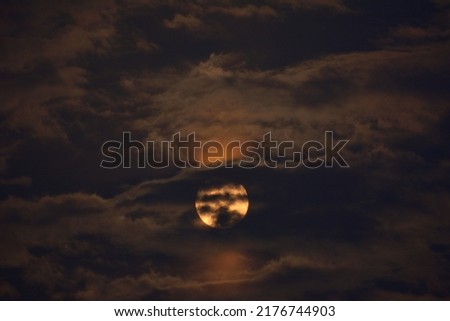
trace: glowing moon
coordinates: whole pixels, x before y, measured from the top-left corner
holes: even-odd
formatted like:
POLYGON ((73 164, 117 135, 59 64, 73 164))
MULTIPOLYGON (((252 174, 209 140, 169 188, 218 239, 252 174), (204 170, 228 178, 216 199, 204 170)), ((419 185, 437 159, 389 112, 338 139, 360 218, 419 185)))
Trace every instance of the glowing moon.
POLYGON ((200 189, 197 194, 195 205, 198 214, 201 220, 207 225, 211 227, 224 229, 232 227, 243 219, 247 213, 249 205, 248 195, 244 187, 239 184, 224 184, 201 189, 200 189))

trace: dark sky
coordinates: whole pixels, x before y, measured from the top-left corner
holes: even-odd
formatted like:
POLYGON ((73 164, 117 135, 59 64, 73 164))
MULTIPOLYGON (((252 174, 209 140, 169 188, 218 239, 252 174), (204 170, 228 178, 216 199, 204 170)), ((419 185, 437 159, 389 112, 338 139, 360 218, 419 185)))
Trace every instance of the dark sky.
POLYGON ((387 300, 450 299, 450 59, 450 0, 374 0, 156 1, 69 1, 2 1, 0 23, 0 299, 80 300, 135 299, 169 300, 207 299, 228 300, 387 300), (351 168, 291 169, 258 167, 254 169, 220 168, 214 170, 133 168, 108 170, 100 168, 102 144, 108 140, 120 140, 126 130, 137 140, 167 141, 175 133, 194 133, 203 141, 259 140, 269 130, 276 140, 291 140, 300 144, 311 139, 323 140, 324 131, 333 131, 338 138, 350 140, 343 153, 351 168), (244 220, 231 229, 211 229, 200 222, 194 206, 197 190, 212 180, 224 180, 245 186, 251 206, 244 220))

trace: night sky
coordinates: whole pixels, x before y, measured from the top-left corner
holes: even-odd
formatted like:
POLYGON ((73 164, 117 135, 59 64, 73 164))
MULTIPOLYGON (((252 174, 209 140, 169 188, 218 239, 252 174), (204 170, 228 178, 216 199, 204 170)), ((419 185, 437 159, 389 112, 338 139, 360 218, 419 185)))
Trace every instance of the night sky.
POLYGON ((0 299, 8 300, 440 300, 450 298, 450 0, 368 0, 161 1, 155 0, 39 1, 1 1, 0 21, 0 299), (138 141, 168 141, 174 133, 195 133, 201 141, 259 140, 269 131, 275 140, 292 140, 299 144, 311 139, 323 141, 324 131, 333 131, 336 138, 349 140, 342 153, 350 167, 309 169, 301 166, 295 169, 258 167, 253 169, 228 168, 206 169, 101 168, 103 142, 120 139, 126 130, 138 141), (243 185, 248 193, 249 207, 247 217, 230 229, 216 229, 201 223, 194 204, 198 189, 217 180, 243 185))

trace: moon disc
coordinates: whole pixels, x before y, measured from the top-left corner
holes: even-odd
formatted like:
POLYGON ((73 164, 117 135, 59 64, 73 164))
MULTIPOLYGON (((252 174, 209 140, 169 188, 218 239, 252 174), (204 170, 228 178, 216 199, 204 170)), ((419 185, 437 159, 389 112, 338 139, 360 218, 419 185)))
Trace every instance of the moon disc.
POLYGON ((198 191, 195 206, 200 219, 207 225, 211 227, 224 229, 232 227, 243 219, 247 213, 249 205, 248 194, 243 185, 229 183, 203 188, 198 191))

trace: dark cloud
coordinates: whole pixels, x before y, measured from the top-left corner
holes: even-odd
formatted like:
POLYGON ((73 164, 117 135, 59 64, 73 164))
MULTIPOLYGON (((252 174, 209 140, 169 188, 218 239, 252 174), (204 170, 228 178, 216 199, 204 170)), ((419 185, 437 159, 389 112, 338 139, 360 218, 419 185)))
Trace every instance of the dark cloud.
POLYGON ((229 202, 240 200, 244 200, 248 197, 245 195, 230 195, 229 193, 225 193, 223 194, 211 194, 205 195, 199 198, 200 201, 210 202, 219 201, 231 201, 229 202))
MULTIPOLYGON (((449 262, 450 156, 448 150, 449 122, 448 1, 292 1, 288 0, 248 1, 103 1, 97 2, 48 2, 5 3, 0 21, 0 83, 4 89, 0 95, 0 297, 4 299, 136 299, 173 300, 196 299, 327 300, 332 299, 373 300, 449 299, 449 262), (343 153, 351 168, 241 169, 138 169, 100 169, 101 145, 108 140, 121 140, 123 131, 131 131, 134 140, 168 141, 175 132, 194 133, 202 141, 260 140, 270 130, 274 139, 294 141, 298 146, 310 139, 323 141, 325 130, 334 130, 337 139, 350 139, 343 153), (243 220, 231 229, 210 229, 200 221, 194 204, 198 190, 242 183, 248 193, 249 211, 243 220)), ((218 193, 202 196, 203 202, 225 202, 215 218, 218 225, 228 225, 242 218, 229 204, 247 199, 243 194, 218 193)), ((205 203, 199 211, 211 212, 212 207, 205 203)))

